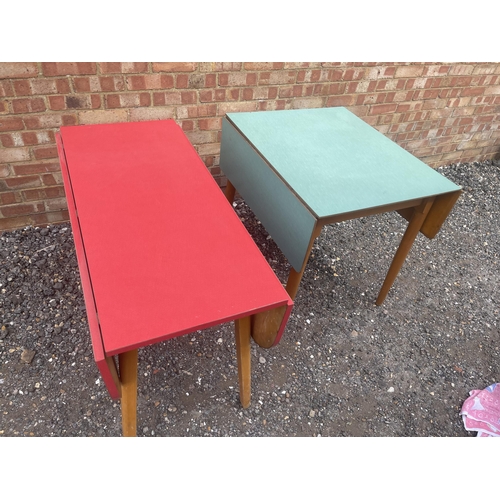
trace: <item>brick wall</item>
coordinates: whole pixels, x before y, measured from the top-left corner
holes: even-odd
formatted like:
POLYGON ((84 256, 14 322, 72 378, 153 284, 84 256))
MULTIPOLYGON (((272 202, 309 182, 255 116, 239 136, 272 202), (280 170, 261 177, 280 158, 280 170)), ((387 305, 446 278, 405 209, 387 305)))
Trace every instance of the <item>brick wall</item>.
POLYGON ((66 204, 55 143, 55 134, 60 126, 173 118, 180 124, 205 163, 222 187, 225 183, 219 165, 221 118, 229 112, 344 106, 432 167, 458 162, 478 161, 500 157, 500 63, 198 63, 194 62, 160 63, 97 63, 93 62, 31 63, 0 63, 0 231, 31 225, 40 225, 67 220, 66 204))

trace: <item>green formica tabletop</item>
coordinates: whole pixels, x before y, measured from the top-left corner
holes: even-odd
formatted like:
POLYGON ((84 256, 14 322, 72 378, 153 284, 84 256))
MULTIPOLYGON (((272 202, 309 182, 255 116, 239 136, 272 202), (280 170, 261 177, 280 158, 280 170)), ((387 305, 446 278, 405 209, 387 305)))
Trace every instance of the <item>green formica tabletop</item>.
POLYGON ((230 113, 223 118, 220 163, 221 169, 229 181, 225 194, 231 202, 236 190, 242 196, 285 255, 292 267, 287 286, 288 293, 294 298, 314 241, 325 224, 396 210, 408 220, 409 224, 377 300, 378 304, 382 303, 419 231, 431 239, 435 236, 461 193, 461 187, 450 181, 343 107, 330 108, 230 113))

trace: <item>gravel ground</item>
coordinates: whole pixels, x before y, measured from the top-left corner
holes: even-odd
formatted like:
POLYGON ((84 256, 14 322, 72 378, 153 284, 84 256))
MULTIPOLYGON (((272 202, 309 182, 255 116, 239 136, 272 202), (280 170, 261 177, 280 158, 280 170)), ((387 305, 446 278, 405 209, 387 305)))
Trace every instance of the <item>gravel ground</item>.
MULTIPOLYGON (((374 302, 407 222, 396 214, 385 214, 329 226, 318 239, 299 290, 288 326, 278 347, 267 350, 252 346, 252 405, 244 411, 239 404, 233 325, 212 328, 145 348, 139 351, 138 436, 475 436, 464 430, 459 411, 469 392, 500 381, 499 370, 500 249, 499 232, 500 161, 449 165, 438 170, 465 189, 463 195, 434 241, 419 235, 386 301, 378 308, 374 302)), ((0 436, 121 436, 120 404, 110 399, 93 359, 70 224, 40 228, 27 228, 0 235, 0 436)), ((240 198, 235 208, 280 279, 285 282, 289 268, 285 258, 240 198)))

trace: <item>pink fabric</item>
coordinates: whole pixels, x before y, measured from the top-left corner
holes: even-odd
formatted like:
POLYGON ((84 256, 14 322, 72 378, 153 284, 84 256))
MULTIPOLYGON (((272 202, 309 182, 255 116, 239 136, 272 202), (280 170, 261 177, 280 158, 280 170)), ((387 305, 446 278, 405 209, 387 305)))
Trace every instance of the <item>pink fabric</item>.
POLYGON ((477 437, 500 437, 500 384, 495 383, 482 390, 473 390, 469 392, 470 396, 464 402, 460 413, 463 418, 465 429, 468 431, 477 431, 477 437))

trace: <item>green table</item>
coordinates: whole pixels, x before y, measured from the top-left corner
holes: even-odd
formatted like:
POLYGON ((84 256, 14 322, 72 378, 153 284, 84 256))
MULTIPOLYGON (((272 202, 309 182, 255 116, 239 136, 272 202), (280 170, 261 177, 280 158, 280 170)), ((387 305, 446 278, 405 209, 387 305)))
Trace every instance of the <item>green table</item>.
POLYGON ((292 267, 286 288, 291 297, 295 296, 314 242, 325 225, 350 219, 396 210, 410 222, 391 265, 376 302, 379 306, 383 302, 401 267, 419 231, 431 239, 435 236, 461 193, 462 188, 441 175, 343 107, 329 108, 235 113, 229 113, 223 118, 220 163, 221 169, 228 179, 226 197, 232 202, 236 190, 242 196, 285 255, 292 267))

